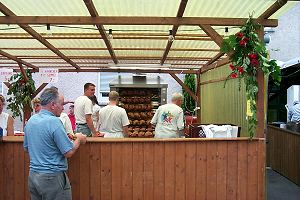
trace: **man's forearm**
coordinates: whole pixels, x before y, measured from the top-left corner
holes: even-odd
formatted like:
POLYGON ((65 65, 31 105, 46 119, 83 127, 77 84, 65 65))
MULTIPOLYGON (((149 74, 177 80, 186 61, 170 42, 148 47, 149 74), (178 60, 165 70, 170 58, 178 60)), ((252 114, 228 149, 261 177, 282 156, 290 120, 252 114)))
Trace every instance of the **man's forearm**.
POLYGON ((96 134, 97 131, 96 130, 93 124, 93 122, 91 116, 86 116, 86 121, 87 125, 91 131, 93 133, 91 134, 96 134))

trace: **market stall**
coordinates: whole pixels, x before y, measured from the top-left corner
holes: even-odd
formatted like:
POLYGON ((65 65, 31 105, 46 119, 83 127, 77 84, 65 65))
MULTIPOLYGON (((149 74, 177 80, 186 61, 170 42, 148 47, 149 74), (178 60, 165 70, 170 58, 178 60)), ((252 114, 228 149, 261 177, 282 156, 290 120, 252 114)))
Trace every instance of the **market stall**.
MULTIPOLYGON (((258 80, 256 104, 257 110, 256 116, 258 122, 253 139, 248 137, 246 114, 247 100, 245 92, 245 86, 236 79, 229 79, 227 88, 222 87, 230 72, 228 66, 230 59, 223 53, 219 51, 222 44, 225 28, 231 26, 228 34, 235 34, 237 26, 243 26, 248 19, 249 13, 253 13, 253 20, 263 26, 274 27, 278 24, 277 19, 268 19, 281 8, 286 9, 293 4, 286 1, 239 1, 231 0, 222 2, 198 1, 163 1, 134 7, 135 1, 129 1, 124 4, 113 1, 98 3, 89 0, 79 1, 48 1, 43 5, 33 0, 21 2, 17 0, 3 0, 0 4, 0 10, 4 16, 0 16, 0 25, 14 24, 21 28, 20 32, 10 32, 0 35, 1 40, 8 46, 0 46, 0 67, 7 67, 7 62, 12 62, 9 67, 15 71, 24 73, 24 66, 32 73, 36 73, 40 68, 55 67, 59 69, 59 73, 82 72, 98 72, 163 73, 170 74, 197 103, 201 109, 197 113, 197 119, 202 123, 234 124, 242 127, 241 138, 227 139, 170 139, 136 138, 113 140, 98 138, 89 138, 87 144, 81 147, 78 153, 69 160, 69 171, 74 199, 265 199, 265 141, 264 137, 265 123, 265 110, 264 75, 261 69, 251 76, 258 80), (175 74, 195 74, 197 78, 197 91, 195 95, 175 74), (73 32, 70 28, 60 32, 55 28, 67 25, 89 26, 73 32), (197 27, 198 33, 184 32, 189 26, 197 27), (53 35, 45 35, 45 28, 55 30, 53 35), (39 10, 23 9, 33 4, 39 10), (159 27, 166 29, 168 33, 156 32, 159 27), (136 26, 146 26, 142 33, 136 26), (34 27, 42 23, 46 27, 34 27), (112 29, 117 29, 112 37, 112 29), (106 11, 101 17, 102 9, 106 11), (112 5, 116 5, 116 9, 112 9, 112 5)), ((4 137, 0 145, 0 199, 21 199, 28 198, 27 180, 29 162, 22 146, 23 137, 4 137)), ((42 84, 31 96, 37 95, 47 84, 42 84)), ((140 99, 137 93, 131 101, 139 105, 140 99)), ((262 38, 264 29, 260 29, 257 34, 262 38)), ((125 93, 123 101, 128 102, 125 93)), ((10 87, 10 83, 6 82, 5 86, 10 87)), ((27 120, 29 115, 24 115, 27 120)))

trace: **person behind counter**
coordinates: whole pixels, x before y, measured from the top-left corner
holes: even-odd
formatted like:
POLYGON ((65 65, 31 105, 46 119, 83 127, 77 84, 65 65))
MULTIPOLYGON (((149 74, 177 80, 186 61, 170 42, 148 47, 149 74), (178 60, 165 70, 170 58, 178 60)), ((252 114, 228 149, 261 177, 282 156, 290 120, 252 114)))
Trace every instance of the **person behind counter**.
POLYGON ((32 116, 27 123, 25 127, 25 134, 23 147, 25 151, 29 153, 30 164, 29 169, 28 185, 31 196, 31 199, 72 199, 72 195, 70 183, 67 174, 65 173, 68 167, 66 158, 72 157, 80 145, 86 143, 86 136, 80 133, 76 133, 76 139, 73 143, 67 136, 67 134, 59 118, 63 108, 64 97, 55 89, 51 88, 46 88, 41 95, 41 101, 42 109, 39 113, 32 116))
POLYGON ((294 101, 293 106, 288 112, 288 120, 290 121, 286 124, 286 128, 292 131, 299 132, 300 132, 300 102, 298 101, 294 101))
POLYGON ((74 104, 73 104, 69 106, 69 112, 68 116, 71 122, 73 132, 75 132, 76 126, 76 122, 74 112, 74 104))
POLYGON ((117 107, 118 103, 119 96, 118 92, 112 90, 109 94, 109 104, 106 106, 100 109, 99 113, 100 119, 99 118, 100 124, 100 132, 103 133, 105 138, 120 138, 127 137, 128 135, 128 130, 129 120, 127 115, 125 109, 118 106, 117 107))
POLYGON ((4 96, 0 94, 0 136, 13 136, 14 134, 14 119, 7 113, 3 112, 4 107, 5 103, 5 100, 4 96))
POLYGON ((94 126, 96 129, 97 131, 99 127, 99 115, 100 107, 96 96, 94 94, 92 97, 88 97, 91 99, 93 105, 93 109, 92 118, 94 126))
POLYGON ((298 101, 294 101, 293 106, 289 111, 288 113, 288 117, 289 121, 294 122, 300 122, 300 102, 298 101))
POLYGON ((88 98, 94 96, 95 90, 95 85, 91 83, 86 83, 84 86, 84 95, 81 96, 76 99, 74 105, 74 110, 76 121, 76 132, 80 132, 90 137, 93 136, 97 137, 102 135, 97 131, 93 124, 92 116, 93 106, 92 101, 88 98))
POLYGON ((155 138, 176 138, 180 137, 183 133, 184 127, 184 116, 182 108, 180 107, 183 101, 183 97, 182 94, 178 93, 174 93, 172 96, 172 103, 166 104, 159 107, 156 111, 151 121, 151 124, 155 126, 155 138))
POLYGON ((41 105, 40 98, 34 98, 32 101, 32 106, 34 110, 35 115, 36 114, 40 112, 39 111, 42 109, 41 105))

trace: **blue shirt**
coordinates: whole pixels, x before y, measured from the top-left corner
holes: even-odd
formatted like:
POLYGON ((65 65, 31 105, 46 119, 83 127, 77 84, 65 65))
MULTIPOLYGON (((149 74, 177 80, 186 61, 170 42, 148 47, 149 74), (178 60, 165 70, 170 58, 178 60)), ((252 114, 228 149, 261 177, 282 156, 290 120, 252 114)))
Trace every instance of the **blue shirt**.
POLYGON ((73 148, 73 144, 68 137, 66 132, 60 119, 50 112, 46 110, 41 110, 39 113, 32 116, 27 123, 25 127, 24 148, 29 153, 30 161, 30 170, 32 171, 44 173, 53 173, 62 171, 66 171, 68 168, 67 160, 64 155, 73 148))

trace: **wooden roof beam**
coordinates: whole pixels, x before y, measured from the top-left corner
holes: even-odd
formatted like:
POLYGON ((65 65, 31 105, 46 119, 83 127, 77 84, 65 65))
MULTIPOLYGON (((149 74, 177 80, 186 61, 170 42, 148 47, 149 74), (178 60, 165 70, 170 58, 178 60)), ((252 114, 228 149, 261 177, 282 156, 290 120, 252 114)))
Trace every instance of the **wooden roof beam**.
MULTIPOLYGON (((60 57, 71 65, 77 69, 80 69, 80 67, 78 66, 66 56, 62 53, 56 48, 46 40, 38 33, 36 31, 26 24, 25 24, 18 25, 27 32, 33 37, 36 39, 48 48, 54 53, 60 57)), ((0 10, 4 15, 9 16, 16 16, 12 11, 8 9, 5 5, 0 2, 0 10)))
MULTIPOLYGON (((121 25, 170 25, 179 26, 183 25, 188 26, 198 26, 199 24, 215 26, 240 26, 244 25, 248 18, 230 18, 208 17, 162 17, 150 16, 146 17, 138 16, 95 16, 91 17, 87 16, 12 16, 6 17, 0 16, 0 24, 15 24, 34 25, 39 24, 46 25, 44 24, 61 25, 121 25)), ((264 26, 270 27, 274 27, 278 26, 278 19, 266 19, 260 18, 255 20, 259 23, 264 26)), ((3 10, 0 6, 0 11, 3 10)), ((91 0, 84 0, 89 1, 91 0)))
POLYGON ((186 84, 179 79, 174 73, 169 73, 182 87, 193 99, 196 103, 198 99, 196 95, 188 88, 186 84))
MULTIPOLYGON (((278 0, 263 13, 258 17, 258 20, 263 19, 267 19, 271 16, 283 6, 287 3, 287 0, 278 0)), ((268 26, 263 24, 262 24, 264 26, 268 26)))
POLYGON ((17 57, 7 53, 1 50, 0 51, 0 55, 1 55, 8 58, 8 59, 13 60, 18 63, 20 63, 26 66, 35 70, 36 71, 38 71, 39 68, 21 59, 17 58, 17 57))
MULTIPOLYGON (((118 62, 117 58, 115 54, 111 44, 109 40, 108 41, 108 36, 103 25, 98 24, 96 25, 99 32, 106 45, 109 52, 114 63, 117 64, 118 62)), ((84 2, 86 6, 89 11, 89 12, 92 17, 92 18, 99 17, 98 13, 94 5, 92 0, 84 0, 84 2)))
MULTIPOLYGON (((176 18, 182 18, 184 11, 186 7, 187 3, 188 0, 181 0, 181 1, 177 14, 176 18)), ((160 64, 163 65, 171 48, 173 41, 169 41, 168 39, 168 42, 162 58, 160 64)), ((179 25, 173 25, 172 32, 173 37, 175 38, 175 36, 177 32, 179 25)))

